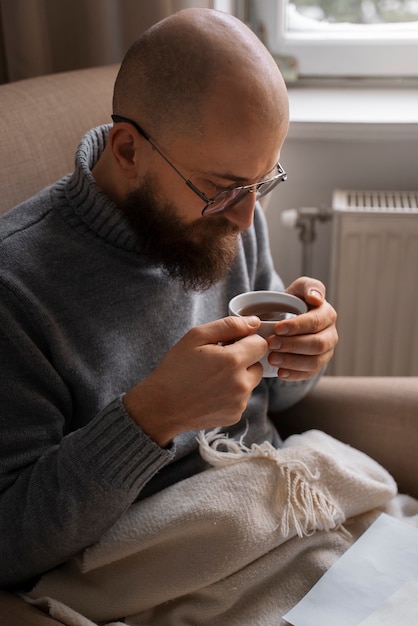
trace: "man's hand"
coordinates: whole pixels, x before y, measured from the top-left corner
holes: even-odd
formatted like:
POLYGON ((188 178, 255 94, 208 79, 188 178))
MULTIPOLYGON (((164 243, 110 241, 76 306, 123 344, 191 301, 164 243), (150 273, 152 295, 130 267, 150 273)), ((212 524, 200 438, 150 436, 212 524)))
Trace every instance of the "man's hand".
POLYGON ((262 379, 262 366, 258 361, 267 353, 267 342, 255 333, 261 323, 257 317, 227 317, 192 329, 168 352, 154 371, 124 395, 124 404, 128 413, 155 442, 162 446, 166 445, 173 437, 183 431, 204 429, 231 425, 239 421, 246 407, 252 392, 262 379))
POLYGON ((275 328, 275 334, 268 339, 269 348, 274 351, 269 356, 269 362, 279 368, 278 376, 284 380, 295 381, 307 379, 318 373, 330 360, 338 340, 337 330, 335 324, 337 315, 334 309, 325 299, 325 287, 320 281, 306 277, 302 277, 293 282, 285 291, 301 298, 308 304, 309 312, 284 321, 278 322, 275 328))

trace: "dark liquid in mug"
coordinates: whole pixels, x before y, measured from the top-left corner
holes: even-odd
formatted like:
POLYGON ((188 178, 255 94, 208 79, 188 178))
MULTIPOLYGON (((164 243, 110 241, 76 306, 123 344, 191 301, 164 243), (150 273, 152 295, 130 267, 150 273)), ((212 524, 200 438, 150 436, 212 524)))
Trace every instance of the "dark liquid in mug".
POLYGON ((263 321, 279 321, 285 318, 285 314, 288 313, 299 315, 299 310, 290 305, 271 302, 263 303, 261 302, 248 305, 240 309, 238 313, 243 316, 251 315, 255 315, 263 321))

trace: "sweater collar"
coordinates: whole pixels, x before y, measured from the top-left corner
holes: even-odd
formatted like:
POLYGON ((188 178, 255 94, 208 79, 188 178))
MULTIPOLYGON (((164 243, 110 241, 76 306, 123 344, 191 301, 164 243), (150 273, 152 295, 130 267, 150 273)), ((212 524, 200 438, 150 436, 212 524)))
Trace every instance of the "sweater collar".
POLYGON ((139 250, 139 245, 136 237, 123 214, 112 200, 99 189, 92 174, 92 170, 103 151, 107 142, 111 125, 103 125, 89 131, 83 138, 76 152, 75 159, 75 169, 72 175, 66 179, 64 193, 72 211, 82 223, 100 237, 117 246, 129 250, 139 250))

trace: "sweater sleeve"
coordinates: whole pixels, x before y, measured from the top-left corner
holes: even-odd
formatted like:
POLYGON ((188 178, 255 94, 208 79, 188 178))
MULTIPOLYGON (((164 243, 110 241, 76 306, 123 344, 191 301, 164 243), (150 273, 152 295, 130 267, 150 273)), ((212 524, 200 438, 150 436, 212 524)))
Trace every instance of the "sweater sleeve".
POLYGON ((141 489, 173 456, 173 450, 160 448, 142 432, 125 412, 121 398, 115 398, 84 426, 76 428, 77 421, 71 392, 54 367, 45 342, 20 307, 13 307, 13 299, 0 283, 0 574, 0 587, 15 586, 50 569, 97 540, 111 526, 136 498, 141 489))

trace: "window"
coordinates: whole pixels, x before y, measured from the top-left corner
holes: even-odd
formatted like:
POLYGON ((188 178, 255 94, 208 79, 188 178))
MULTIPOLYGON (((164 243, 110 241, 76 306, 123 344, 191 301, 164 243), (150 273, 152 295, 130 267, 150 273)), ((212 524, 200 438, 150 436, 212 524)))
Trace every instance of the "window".
POLYGON ((418 0, 329 0, 264 0, 251 3, 250 20, 258 35, 262 37, 272 53, 296 59, 299 77, 404 77, 418 77, 418 0))

